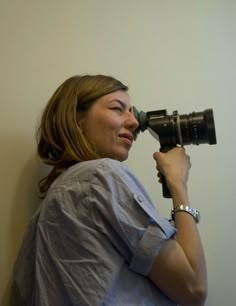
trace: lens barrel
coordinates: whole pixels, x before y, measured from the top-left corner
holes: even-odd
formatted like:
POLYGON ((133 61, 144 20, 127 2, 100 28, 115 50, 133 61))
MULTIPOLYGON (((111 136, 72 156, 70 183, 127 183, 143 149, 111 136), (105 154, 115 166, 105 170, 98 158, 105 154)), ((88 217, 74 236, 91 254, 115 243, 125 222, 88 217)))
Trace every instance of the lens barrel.
POLYGON ((179 122, 183 145, 192 144, 197 145, 207 143, 211 145, 216 143, 216 138, 214 120, 213 113, 212 109, 208 109, 202 112, 193 112, 188 115, 179 115, 179 122))

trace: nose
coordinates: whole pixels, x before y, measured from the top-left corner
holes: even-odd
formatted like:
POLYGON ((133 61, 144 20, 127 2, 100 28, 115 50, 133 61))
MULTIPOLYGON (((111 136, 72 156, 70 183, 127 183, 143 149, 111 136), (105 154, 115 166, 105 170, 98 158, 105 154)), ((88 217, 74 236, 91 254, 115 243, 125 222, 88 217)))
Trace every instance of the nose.
POLYGON ((127 128, 129 128, 133 133, 139 125, 139 123, 133 113, 133 111, 132 113, 131 111, 127 113, 126 124, 127 128))

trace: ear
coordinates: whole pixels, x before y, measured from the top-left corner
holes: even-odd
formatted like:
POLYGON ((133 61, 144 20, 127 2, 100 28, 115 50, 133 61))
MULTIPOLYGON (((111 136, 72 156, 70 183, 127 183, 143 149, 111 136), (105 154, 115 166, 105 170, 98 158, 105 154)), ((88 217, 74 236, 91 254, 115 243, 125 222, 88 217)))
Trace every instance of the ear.
POLYGON ((82 132, 83 130, 83 123, 85 119, 84 116, 84 114, 80 112, 77 112, 76 117, 77 123, 81 130, 82 132))

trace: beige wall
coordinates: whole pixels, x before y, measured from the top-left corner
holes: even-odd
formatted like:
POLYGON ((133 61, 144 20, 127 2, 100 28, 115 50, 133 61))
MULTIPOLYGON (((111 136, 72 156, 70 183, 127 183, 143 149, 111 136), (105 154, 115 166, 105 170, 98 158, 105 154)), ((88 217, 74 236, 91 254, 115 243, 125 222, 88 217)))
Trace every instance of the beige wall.
MULTIPOLYGON (((201 210, 202 220, 200 227, 207 258, 209 278, 209 295, 206 305, 213 306, 233 306, 236 300, 235 283, 236 267, 235 269, 236 247, 234 235, 236 208, 235 167, 236 145, 235 126, 236 34, 236 2, 232 0, 201 0, 197 1, 189 0, 170 1, 158 0, 47 0, 36 1, 30 0, 14 1, 0 0, 0 24, 1 38, 0 69, 1 102, 0 139, 1 143, 0 168, 1 207, 0 222, 0 305, 10 306, 8 289, 10 283, 13 264, 25 228, 33 212, 39 203, 37 196, 37 181, 41 171, 39 163, 35 155, 35 128, 42 108, 52 93, 61 82, 71 75, 85 73, 107 73, 119 78, 130 86, 133 103, 143 111, 166 108, 170 113, 177 108, 181 114, 203 110, 210 107, 214 109, 218 141, 218 146, 189 146, 187 149, 191 155, 193 164, 189 186, 192 205, 201 210)), ((168 215, 171 206, 169 200, 162 199, 160 186, 156 182, 155 166, 152 157, 153 150, 158 150, 159 144, 146 132, 140 136, 131 154, 128 164, 144 183, 162 212, 168 215)))

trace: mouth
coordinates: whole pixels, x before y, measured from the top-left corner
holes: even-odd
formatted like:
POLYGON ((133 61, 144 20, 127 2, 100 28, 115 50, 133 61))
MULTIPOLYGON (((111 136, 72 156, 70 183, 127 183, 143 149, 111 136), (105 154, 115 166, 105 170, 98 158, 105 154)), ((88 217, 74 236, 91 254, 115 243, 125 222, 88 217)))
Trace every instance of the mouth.
POLYGON ((119 137, 126 143, 131 146, 133 142, 134 138, 132 134, 128 133, 123 133, 125 134, 120 134, 119 137))

